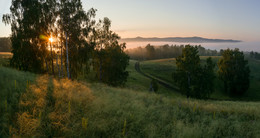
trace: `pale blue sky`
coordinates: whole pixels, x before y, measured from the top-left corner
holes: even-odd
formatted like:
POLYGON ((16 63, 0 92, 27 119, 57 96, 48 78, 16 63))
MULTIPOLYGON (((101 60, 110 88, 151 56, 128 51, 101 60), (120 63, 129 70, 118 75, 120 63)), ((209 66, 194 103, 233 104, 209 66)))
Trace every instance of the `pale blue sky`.
MULTIPOLYGON (((260 0, 82 0, 85 11, 92 7, 98 9, 97 18, 109 17, 112 21, 112 29, 118 33, 121 37, 134 37, 138 36, 149 37, 160 37, 179 36, 181 37, 196 36, 211 38, 236 39, 246 41, 260 41, 260 0)), ((0 0, 0 16, 5 13, 8 13, 11 2, 11 0, 0 0)), ((1 21, 0 26, 0 36, 8 36, 10 33, 10 26, 5 26, 1 21)))

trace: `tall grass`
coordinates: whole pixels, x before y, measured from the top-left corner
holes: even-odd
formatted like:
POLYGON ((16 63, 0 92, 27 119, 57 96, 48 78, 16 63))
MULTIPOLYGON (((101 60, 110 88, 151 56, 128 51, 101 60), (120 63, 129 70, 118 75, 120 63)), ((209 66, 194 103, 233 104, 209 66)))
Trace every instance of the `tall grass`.
MULTIPOLYGON (((26 137, 30 136, 41 137, 260 137, 260 102, 250 102, 212 101, 208 101, 168 96, 162 94, 150 93, 145 90, 140 90, 121 88, 113 88, 104 84, 73 81, 65 79, 58 80, 47 75, 39 76, 6 68, 0 68, 0 75, 6 81, 13 82, 17 79, 17 89, 21 89, 17 97, 7 101, 8 107, 7 111, 4 110, 4 98, 1 99, 1 111, 4 115, 1 114, 1 119, 8 115, 8 121, 1 122, 1 136, 26 137), (11 112, 10 100, 12 102, 17 99, 16 107, 11 112), (26 79, 32 82, 30 86, 26 89, 26 79)), ((11 98, 16 91, 12 88, 14 84, 5 84, 1 78, 1 90, 4 89, 3 95, 10 93, 11 98)))
POLYGON ((31 81, 33 85, 34 80, 35 82, 36 75, 28 72, 23 72, 8 68, 4 67, 0 67, 0 131, 1 129, 0 134, 2 136, 8 135, 10 127, 7 125, 11 125, 16 123, 17 118, 16 117, 16 113, 18 109, 19 111, 19 103, 20 95, 25 92, 28 86, 26 82, 31 81))

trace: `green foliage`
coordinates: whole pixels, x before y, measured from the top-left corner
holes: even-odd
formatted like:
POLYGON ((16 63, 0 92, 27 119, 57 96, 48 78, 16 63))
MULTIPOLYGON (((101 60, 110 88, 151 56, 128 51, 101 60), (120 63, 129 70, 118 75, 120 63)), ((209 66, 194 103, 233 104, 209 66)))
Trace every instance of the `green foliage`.
POLYGON ((68 37, 70 69, 71 70, 70 74, 76 79, 83 69, 85 72, 89 72, 89 59, 94 48, 87 39, 91 33, 95 21, 92 19, 95 15, 96 10, 90 9, 87 13, 83 10, 81 1, 77 0, 69 1, 70 0, 52 1, 45 1, 39 0, 27 1, 13 0, 11 7, 11 14, 7 14, 3 16, 3 21, 7 24, 11 24, 12 30, 11 40, 12 44, 12 50, 13 56, 11 60, 11 64, 12 66, 21 70, 36 72, 43 72, 45 66, 48 72, 48 65, 52 62, 51 67, 54 73, 53 61, 55 58, 55 52, 51 51, 51 57, 47 48, 48 43, 48 38, 52 36, 55 40, 51 47, 54 47, 65 51, 65 33, 67 33, 68 37))
MULTIPOLYGON (((63 53, 64 51, 63 55, 66 55, 65 44, 66 46, 66 37, 65 33, 67 34, 68 40, 69 63, 70 76, 75 79, 76 78, 80 75, 89 73, 90 68, 90 64, 89 59, 90 59, 94 49, 95 45, 92 44, 89 40, 91 33, 92 32, 94 28, 95 22, 94 18, 96 14, 96 10, 92 8, 87 12, 85 12, 82 6, 82 4, 80 0, 72 1, 67 0, 63 1, 57 1, 56 4, 56 8, 59 9, 58 13, 60 14, 56 15, 59 17, 56 22, 57 22, 58 26, 56 29, 58 29, 57 32, 62 34, 59 37, 62 43, 63 53)), ((66 61, 66 65, 68 64, 66 61)))
POLYGON ((90 72, 90 59, 92 56, 93 65, 100 80, 113 86, 125 84, 128 74, 125 70, 129 62, 129 57, 124 52, 125 44, 119 44, 118 41, 121 38, 115 33, 110 30, 111 22, 107 17, 97 23, 94 19, 96 11, 95 9, 91 9, 87 12, 83 11, 81 0, 41 1, 42 0, 29 1, 13 0, 11 8, 11 15, 7 14, 3 16, 3 21, 7 24, 11 24, 12 28, 12 34, 11 38, 12 44, 12 50, 13 56, 11 60, 11 64, 12 66, 21 70, 36 72, 43 72, 45 67, 48 73, 48 66, 50 66, 52 70, 52 74, 55 75, 55 67, 53 63, 58 53, 53 52, 52 48, 60 49, 61 66, 57 57, 56 61, 58 73, 63 72, 62 61, 67 58, 62 58, 66 54, 66 50, 68 50, 68 59, 65 65, 68 66, 67 73, 69 77, 75 79, 90 72), (48 41, 48 37, 54 37, 56 41, 50 44, 51 49, 50 53, 47 49, 48 41), (69 47, 65 50, 65 45, 69 47))
POLYGON ((176 72, 173 73, 173 78, 175 82, 176 82, 180 89, 182 93, 188 96, 186 97, 194 96, 195 91, 192 91, 192 87, 195 86, 197 74, 199 72, 200 66, 200 59, 198 54, 197 47, 193 47, 189 45, 186 45, 184 49, 183 48, 182 56, 177 57, 176 60, 176 64, 177 68, 176 72))
POLYGON ((219 61, 218 64, 219 69, 218 72, 219 78, 224 82, 224 86, 225 92, 232 96, 237 96, 242 95, 248 90, 250 82, 249 80, 250 70, 248 65, 248 61, 244 59, 244 55, 243 52, 240 52, 239 49, 231 50, 232 49, 228 49, 223 52, 222 57, 219 61))
POLYGON ((127 80, 128 74, 126 70, 126 68, 129 63, 129 56, 123 51, 126 47, 125 43, 121 44, 117 43, 120 37, 115 33, 110 30, 111 22, 108 18, 104 18, 104 20, 100 22, 98 30, 96 30, 94 37, 96 38, 94 42, 97 46, 95 50, 94 57, 93 56, 94 65, 94 69, 97 75, 97 78, 101 81, 108 84, 113 86, 124 85, 127 80))
POLYGON ((203 88, 200 90, 204 92, 202 93, 206 95, 203 97, 209 97, 210 95, 214 90, 214 84, 215 74, 214 70, 215 66, 215 63, 213 62, 211 57, 210 57, 206 59, 206 64, 202 70, 203 70, 201 78, 202 81, 200 82, 202 86, 201 87, 203 88))
POLYGON ((155 49, 153 45, 152 47, 149 43, 145 48, 147 53, 147 59, 154 59, 155 55, 155 49))
POLYGON ((45 14, 54 12, 52 10, 48 10, 48 12, 42 10, 42 3, 38 1, 27 1, 13 0, 10 9, 12 14, 7 14, 3 16, 3 21, 7 24, 11 24, 12 31, 11 38, 12 46, 12 50, 13 56, 11 60, 11 64, 12 66, 21 70, 37 72, 41 72, 43 68, 44 58, 45 44, 44 40, 38 39, 41 33, 45 34, 47 30, 44 30, 45 27, 54 22, 47 21, 44 17, 44 13, 45 14))
POLYGON ((255 59, 260 60, 260 54, 257 52, 255 52, 251 51, 250 54, 250 58, 254 58, 255 59))
POLYGON ((113 86, 123 85, 126 81, 128 76, 128 71, 127 73, 126 68, 129 63, 129 56, 125 54, 123 50, 124 50, 125 46, 123 45, 116 45, 118 46, 106 47, 106 48, 102 50, 102 64, 100 64, 100 60, 96 59, 95 62, 96 65, 101 65, 102 67, 102 71, 100 75, 100 66, 96 66, 95 69, 98 75, 99 79, 101 74, 102 76, 102 82, 106 83, 113 86))
POLYGON ((208 58, 204 67, 201 66, 200 61, 201 63, 200 58, 198 54, 198 48, 196 45, 195 47, 188 45, 187 44, 183 50, 182 54, 183 55, 177 58, 176 59, 176 64, 177 68, 176 72, 173 73, 173 78, 179 87, 182 93, 187 95, 187 97, 191 97, 190 96, 198 98, 204 98, 209 97, 212 92, 213 92, 214 70, 214 63, 213 63, 211 58, 208 58))
MULTIPOLYGON (((250 58, 248 58, 248 65, 250 68, 250 86, 246 93, 241 97, 231 97, 227 94, 224 91, 224 85, 222 81, 219 77, 216 77, 214 83, 214 88, 215 88, 213 92, 210 96, 210 98, 216 99, 227 100, 232 100, 253 101, 259 101, 260 97, 260 93, 258 92, 260 88, 260 62, 257 60, 250 58)), ((177 86, 172 78, 172 70, 176 70, 177 69, 176 65, 175 61, 176 62, 175 58, 170 58, 168 59, 152 60, 144 61, 140 62, 140 68, 144 73, 149 75, 155 78, 165 82, 169 84, 174 87, 177 86)), ((201 65, 204 66, 208 57, 200 56, 201 61, 201 65)), ((215 57, 211 57, 213 62, 217 63, 221 57, 222 56, 213 56, 215 57)), ((142 84, 145 82, 149 82, 145 85, 147 90, 147 86, 149 86, 150 80, 145 80, 142 82, 138 79, 138 83, 142 84)), ((218 68, 215 64, 214 73, 216 76, 218 68)), ((173 91, 172 94, 179 94, 178 92, 173 91)), ((161 94, 161 90, 165 87, 160 87, 160 92, 161 94)), ((130 79, 133 76, 129 75, 130 79)), ((132 83, 137 82, 137 80, 133 81, 134 82, 132 83)), ((132 72, 131 72, 131 74, 136 74, 132 72)), ((168 93, 164 91, 163 93, 168 93)), ((131 79, 128 80, 131 82, 131 79)))

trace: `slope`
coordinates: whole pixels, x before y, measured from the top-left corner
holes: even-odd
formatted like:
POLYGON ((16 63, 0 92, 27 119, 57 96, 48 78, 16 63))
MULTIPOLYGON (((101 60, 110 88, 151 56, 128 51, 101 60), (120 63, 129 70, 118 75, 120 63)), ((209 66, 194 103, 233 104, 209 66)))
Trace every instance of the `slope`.
MULTIPOLYGON (((139 83, 140 79, 144 79, 136 73, 135 75, 128 77, 136 80, 129 81, 127 88, 115 88, 99 83, 89 83, 64 79, 59 80, 47 75, 37 75, 30 73, 18 71, 8 68, 0 67, 1 96, 0 107, 1 115, 0 136, 37 136, 45 137, 49 136, 62 137, 81 137, 85 136, 92 137, 188 137, 260 137, 260 119, 259 102, 241 102, 219 101, 208 101, 189 99, 161 94, 147 92, 145 85, 139 83), (13 86, 16 79, 16 87, 13 86), (25 83, 29 79, 30 83, 25 83), (17 93, 16 89, 20 90, 17 93), (136 86, 133 88, 129 87, 136 86)), ((134 60, 129 67, 129 70, 134 70, 134 60)))

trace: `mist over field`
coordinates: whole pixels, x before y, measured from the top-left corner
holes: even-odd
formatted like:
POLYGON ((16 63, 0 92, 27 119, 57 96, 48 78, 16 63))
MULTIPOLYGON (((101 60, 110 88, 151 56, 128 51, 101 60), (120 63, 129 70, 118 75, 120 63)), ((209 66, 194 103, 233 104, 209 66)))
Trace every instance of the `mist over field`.
POLYGON ((219 51, 221 49, 225 49, 229 48, 231 49, 238 48, 242 51, 249 52, 249 51, 253 51, 260 52, 260 41, 258 42, 250 42, 244 41, 246 42, 229 43, 189 43, 171 42, 152 42, 146 41, 148 42, 128 42, 126 43, 127 49, 135 48, 140 46, 143 47, 149 44, 157 46, 166 45, 164 44, 173 45, 185 45, 189 44, 194 45, 200 45, 206 48, 207 49, 215 50, 219 51))

